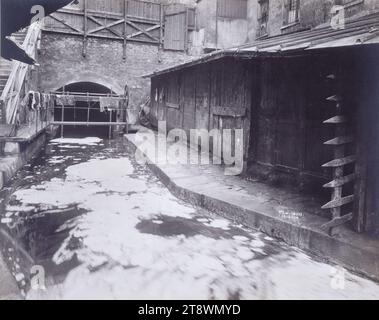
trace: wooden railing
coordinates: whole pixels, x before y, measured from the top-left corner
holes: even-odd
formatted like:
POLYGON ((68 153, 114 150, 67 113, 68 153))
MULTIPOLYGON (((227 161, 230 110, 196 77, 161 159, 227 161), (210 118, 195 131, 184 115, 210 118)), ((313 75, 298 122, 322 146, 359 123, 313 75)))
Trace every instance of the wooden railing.
MULTIPOLYGON (((31 77, 31 71, 33 66, 28 65, 14 60, 11 72, 0 99, 4 106, 6 117, 6 124, 10 125, 14 125, 16 124, 18 109, 23 98, 24 98, 25 94, 30 88, 26 87, 29 85, 28 81, 31 77)), ((26 37, 23 43, 22 47, 29 56, 36 60, 41 31, 40 23, 35 23, 29 27, 26 37)))

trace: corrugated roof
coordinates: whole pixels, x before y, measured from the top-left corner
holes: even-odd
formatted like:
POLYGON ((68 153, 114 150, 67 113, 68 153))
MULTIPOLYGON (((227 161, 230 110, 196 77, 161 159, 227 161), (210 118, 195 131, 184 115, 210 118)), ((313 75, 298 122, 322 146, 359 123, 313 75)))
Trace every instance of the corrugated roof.
POLYGON ((344 29, 333 29, 330 25, 323 27, 264 39, 240 46, 213 52, 183 63, 172 66, 155 72, 143 77, 152 77, 170 72, 220 59, 226 57, 238 57, 245 58, 282 56, 290 53, 294 53, 300 51, 319 50, 329 48, 349 47, 356 46, 379 44, 379 13, 375 13, 346 23, 344 29))

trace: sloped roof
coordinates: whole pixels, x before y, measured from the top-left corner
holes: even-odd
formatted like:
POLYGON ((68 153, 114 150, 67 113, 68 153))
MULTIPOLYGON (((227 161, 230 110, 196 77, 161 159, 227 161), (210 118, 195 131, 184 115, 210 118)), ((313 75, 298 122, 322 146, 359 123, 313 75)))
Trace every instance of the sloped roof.
POLYGON ((379 13, 374 13, 346 23, 344 29, 334 29, 329 25, 324 27, 277 36, 255 41, 251 43, 236 47, 215 51, 209 54, 204 55, 198 58, 157 71, 143 77, 152 77, 163 74, 226 57, 237 57, 246 58, 283 56, 287 54, 303 51, 318 50, 330 48, 350 47, 357 46, 379 44, 379 13))

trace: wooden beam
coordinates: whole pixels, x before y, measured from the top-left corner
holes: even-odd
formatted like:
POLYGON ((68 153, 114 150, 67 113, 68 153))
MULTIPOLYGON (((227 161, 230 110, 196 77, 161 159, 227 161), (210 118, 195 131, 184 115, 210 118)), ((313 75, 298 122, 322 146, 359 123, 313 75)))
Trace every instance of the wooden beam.
POLYGON ((355 180, 356 179, 356 175, 355 173, 353 174, 336 179, 328 183, 323 186, 325 188, 331 188, 340 187, 349 183, 355 180))
POLYGON ((335 218, 321 226, 321 229, 325 231, 327 231, 331 229, 346 223, 347 222, 352 220, 353 218, 353 213, 350 213, 337 218, 335 218))
POLYGON ((166 102, 166 107, 176 109, 180 109, 180 104, 166 102))
MULTIPOLYGON (((127 39, 130 39, 139 35, 143 34, 143 32, 139 31, 140 32, 136 32, 127 36, 127 39)), ((147 29, 146 28, 146 32, 154 31, 155 30, 160 28, 160 25, 156 25, 151 27, 147 29)))
MULTIPOLYGON (((87 10, 88 14, 89 14, 95 17, 109 19, 115 19, 115 20, 123 18, 123 14, 111 13, 107 13, 91 10, 87 10)), ((134 16, 132 15, 127 15, 128 20, 135 22, 138 22, 148 24, 155 24, 159 22, 159 19, 152 19, 134 16)), ((83 11, 65 9, 61 9, 57 11, 59 13, 63 13, 82 16, 84 15, 83 11)))
POLYGON ((348 121, 347 117, 342 115, 340 116, 336 116, 329 119, 323 122, 325 124, 338 124, 347 123, 348 121))
POLYGON ((80 34, 82 34, 82 30, 80 30, 77 28, 71 25, 66 23, 65 21, 57 17, 53 14, 51 14, 50 17, 64 25, 80 34))
POLYGON ((348 196, 333 200, 328 203, 321 208, 323 209, 330 209, 342 207, 342 206, 353 202, 355 197, 354 195, 349 195, 351 196, 348 196))
POLYGON ((87 53, 87 34, 88 26, 87 11, 88 5, 87 1, 89 0, 84 0, 84 13, 83 20, 84 18, 83 42, 83 57, 86 57, 87 53))
POLYGON ((127 42, 127 23, 126 23, 128 7, 128 1, 126 0, 124 0, 124 6, 123 10, 124 15, 123 28, 123 59, 126 60, 127 42))
MULTIPOLYGON (((46 28, 42 31, 53 33, 63 34, 67 35, 78 36, 83 36, 83 33, 76 33, 67 31, 63 31, 46 28)), ((96 34, 90 34, 86 36, 88 37, 97 38, 113 40, 117 40, 118 41, 123 40, 123 38, 115 37, 116 36, 111 36, 96 34)), ((155 45, 159 45, 158 44, 156 41, 144 40, 140 39, 130 38, 129 41, 137 42, 142 43, 155 45)))
POLYGON ((126 23, 128 24, 137 30, 141 32, 147 36, 148 37, 155 41, 159 44, 159 39, 156 38, 151 35, 143 29, 138 26, 134 23, 127 19, 126 18, 126 23))
POLYGON ((212 111, 211 109, 212 114, 217 116, 232 117, 245 117, 247 112, 246 108, 240 108, 222 107, 212 107, 212 111))
POLYGON ((335 138, 328 141, 323 144, 327 145, 338 146, 354 142, 354 137, 352 136, 341 136, 336 138, 335 138))
POLYGON ((325 100, 336 102, 340 102, 342 101, 342 97, 339 95, 334 95, 329 97, 325 100))
POLYGON ((109 24, 105 25, 92 16, 91 15, 87 15, 87 19, 88 18, 99 25, 100 27, 93 29, 88 31, 88 34, 93 34, 100 31, 105 30, 105 29, 109 31, 121 39, 124 37, 120 34, 120 33, 110 28, 123 23, 124 23, 124 19, 118 20, 109 24))
POLYGON ((49 124, 51 125, 72 126, 110 126, 125 125, 128 123, 124 122, 83 122, 65 121, 54 121, 49 124))
POLYGON ((324 168, 334 168, 343 166, 356 162, 356 156, 354 155, 343 158, 334 160, 333 160, 321 166, 324 168))

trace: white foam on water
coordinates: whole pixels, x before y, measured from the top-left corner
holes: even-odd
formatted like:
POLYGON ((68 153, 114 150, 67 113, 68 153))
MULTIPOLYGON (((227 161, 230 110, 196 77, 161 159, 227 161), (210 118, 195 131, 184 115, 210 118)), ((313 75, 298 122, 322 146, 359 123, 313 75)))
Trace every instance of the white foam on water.
MULTIPOLYGON (((53 260, 57 265, 69 261, 75 253, 81 264, 69 272, 63 283, 49 287, 45 293, 30 290, 27 298, 64 299, 225 299, 236 297, 243 299, 283 299, 362 298, 373 299, 379 297, 379 286, 372 282, 346 273, 345 289, 340 291, 333 289, 331 285, 330 265, 312 260, 305 254, 288 246, 270 241, 270 245, 276 245, 281 253, 257 259, 256 253, 264 251, 266 245, 257 232, 251 231, 251 240, 244 236, 224 237, 210 237, 200 234, 188 237, 181 235, 163 236, 140 232, 137 226, 144 220, 152 221, 158 227, 164 227, 165 216, 193 220, 196 209, 180 202, 162 186, 149 182, 143 174, 136 178, 133 166, 127 158, 117 159, 96 159, 66 168, 66 179, 52 179, 33 189, 16 191, 15 196, 25 205, 37 204, 67 206, 75 202, 81 208, 87 210, 86 214, 66 222, 58 231, 66 228, 72 231, 54 255, 53 260), (75 250, 69 249, 72 238, 80 239, 82 245, 75 250)), ((217 228, 224 232, 230 232, 232 224, 223 218, 199 220, 206 227, 217 228)))
POLYGON ((87 145, 97 145, 103 141, 102 139, 95 137, 87 137, 85 138, 62 138, 51 140, 51 143, 56 144, 68 144, 87 145))

